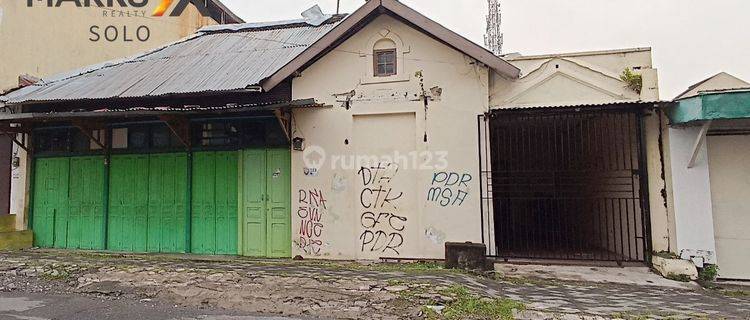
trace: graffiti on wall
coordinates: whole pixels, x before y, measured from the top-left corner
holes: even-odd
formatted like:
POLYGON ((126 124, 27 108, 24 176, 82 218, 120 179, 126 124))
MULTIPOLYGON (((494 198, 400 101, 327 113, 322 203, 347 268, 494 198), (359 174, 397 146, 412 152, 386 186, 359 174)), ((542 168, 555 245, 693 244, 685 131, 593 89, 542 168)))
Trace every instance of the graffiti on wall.
POLYGON ((434 172, 429 189, 427 192, 427 201, 435 203, 443 207, 454 206, 462 206, 469 195, 469 182, 473 179, 472 175, 468 173, 448 172, 434 172))
POLYGON ((428 240, 437 245, 441 245, 441 246, 445 243, 446 235, 445 233, 439 230, 434 227, 430 227, 425 230, 425 235, 428 240))
POLYGON ((360 168, 358 174, 362 179, 362 187, 359 198, 362 211, 360 221, 363 230, 359 238, 362 252, 375 252, 399 255, 399 249, 404 243, 403 233, 406 228, 407 218, 399 213, 398 204, 404 193, 395 190, 392 183, 399 170, 398 165, 393 163, 381 163, 374 166, 360 168))
POLYGON ((300 219, 300 226, 298 232, 298 238, 295 242, 297 246, 307 254, 316 255, 320 255, 322 244, 323 246, 322 237, 324 226, 323 221, 323 217, 327 209, 327 202, 322 190, 316 189, 306 190, 302 189, 298 191, 298 207, 297 214, 300 219))

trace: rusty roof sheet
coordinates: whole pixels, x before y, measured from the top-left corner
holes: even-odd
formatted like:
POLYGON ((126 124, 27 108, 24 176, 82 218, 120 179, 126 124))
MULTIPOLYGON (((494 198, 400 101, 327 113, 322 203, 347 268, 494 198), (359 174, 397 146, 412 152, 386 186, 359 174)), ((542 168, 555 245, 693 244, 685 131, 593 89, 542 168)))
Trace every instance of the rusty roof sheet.
POLYGON ((233 27, 229 28, 211 27, 183 40, 131 58, 97 65, 70 73, 56 76, 0 97, 0 102, 10 105, 23 103, 121 98, 154 97, 192 93, 203 93, 245 90, 260 90, 258 86, 261 81, 273 74, 331 30, 342 20, 343 16, 334 16, 318 26, 307 23, 303 20, 284 21, 276 23, 257 25, 248 24, 243 28, 233 27))
POLYGON ((136 107, 117 109, 106 108, 89 111, 54 112, 40 113, 0 113, 0 124, 5 123, 40 122, 52 120, 64 120, 86 118, 117 118, 139 116, 156 116, 172 114, 187 115, 207 115, 234 114, 246 112, 264 111, 282 109, 318 108, 331 107, 319 103, 312 99, 299 99, 301 100, 271 102, 248 104, 229 104, 209 107, 193 105, 186 105, 178 107, 165 107, 161 106, 147 107, 136 107))
POLYGON ((514 105, 511 104, 507 105, 491 106, 491 111, 513 110, 536 109, 572 108, 579 108, 600 107, 630 105, 660 105, 668 101, 656 100, 614 100, 607 102, 574 103, 546 104, 536 104, 514 105))

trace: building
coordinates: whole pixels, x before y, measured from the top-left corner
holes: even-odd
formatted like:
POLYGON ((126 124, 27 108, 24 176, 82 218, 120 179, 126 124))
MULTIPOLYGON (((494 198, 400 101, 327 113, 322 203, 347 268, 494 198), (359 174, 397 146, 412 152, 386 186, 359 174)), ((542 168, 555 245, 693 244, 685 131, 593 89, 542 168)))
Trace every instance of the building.
POLYGON ((506 59, 521 69, 523 77, 515 80, 494 77, 490 98, 491 110, 482 127, 489 139, 483 149, 491 155, 482 154, 483 225, 491 254, 501 258, 646 262, 653 250, 669 250, 668 211, 662 192, 667 189, 661 161, 660 142, 666 121, 660 122, 659 99, 657 71, 652 65, 650 48, 629 49, 533 56, 505 55, 506 59), (631 87, 623 78, 624 69, 637 72, 640 78, 637 87, 631 87))
POLYGON ((669 248, 665 191, 661 162, 658 87, 649 48, 542 56, 497 56, 395 0, 370 0, 351 15, 326 15, 313 7, 299 20, 208 27, 182 41, 109 66, 95 66, 83 72, 20 89, 0 98, 18 113, 0 119, 5 129, 33 135, 34 175, 29 220, 39 246, 130 251, 236 254, 265 257, 315 257, 331 259, 443 258, 445 241, 486 243, 490 255, 510 259, 563 259, 645 263, 654 249, 669 248), (556 136, 567 149, 551 150, 538 142, 556 136), (608 150, 594 130, 619 143, 608 150), (508 243, 509 226, 523 242, 508 243), (570 150, 584 150, 584 156, 572 158, 570 150), (536 168, 517 167, 525 162, 539 164, 536 168), (623 80, 625 69, 635 81, 623 80), (598 221, 579 212, 594 213, 598 221))
POLYGON ((720 73, 691 87, 676 98, 674 104, 668 108, 669 120, 669 145, 675 217, 676 251, 681 258, 692 261, 699 267, 709 264, 719 265, 719 278, 750 280, 750 238, 745 230, 750 226, 749 175, 750 170, 747 160, 750 143, 748 116, 750 108, 750 84, 726 73, 720 73))
MULTIPOLYGON (((187 2, 168 7, 162 16, 157 16, 158 1, 139 1, 145 6, 135 7, 121 7, 117 2, 112 7, 80 6, 70 1, 48 6, 46 1, 31 2, 12 0, 0 0, 0 62, 0 94, 49 76, 88 65, 125 57, 181 39, 195 32, 198 28, 219 23, 235 23, 243 21, 229 10, 219 1, 187 2)), ((0 214, 22 214, 25 206, 26 172, 26 155, 23 149, 13 145, 9 136, 3 135, 0 140, 0 214)))

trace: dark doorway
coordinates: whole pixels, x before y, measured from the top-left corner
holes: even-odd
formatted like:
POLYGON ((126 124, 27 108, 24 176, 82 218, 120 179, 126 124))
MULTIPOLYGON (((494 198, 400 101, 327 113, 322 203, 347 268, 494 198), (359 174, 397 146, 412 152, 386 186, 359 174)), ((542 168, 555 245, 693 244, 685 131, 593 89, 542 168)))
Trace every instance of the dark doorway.
POLYGON ((645 261, 649 250, 647 238, 647 205, 644 194, 645 169, 641 155, 641 116, 640 111, 626 108, 594 108, 569 110, 539 109, 524 111, 496 111, 490 115, 489 126, 491 172, 487 172, 489 194, 488 225, 495 232, 491 255, 506 258, 638 262, 645 261))
POLYGON ((11 178, 12 144, 10 137, 3 135, 0 138, 0 215, 10 214, 10 200, 11 178))

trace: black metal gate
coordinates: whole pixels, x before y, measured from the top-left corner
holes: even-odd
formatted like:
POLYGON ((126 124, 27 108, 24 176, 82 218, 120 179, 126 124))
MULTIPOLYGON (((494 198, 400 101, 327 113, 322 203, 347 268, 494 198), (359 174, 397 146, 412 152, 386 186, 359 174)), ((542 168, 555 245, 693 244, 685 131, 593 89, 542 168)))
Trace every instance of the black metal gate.
POLYGON ((650 251, 646 174, 642 146, 642 115, 640 109, 624 107, 603 108, 566 109, 496 110, 480 119, 480 136, 490 143, 481 146, 483 189, 483 232, 490 256, 505 258, 645 262, 650 251))

